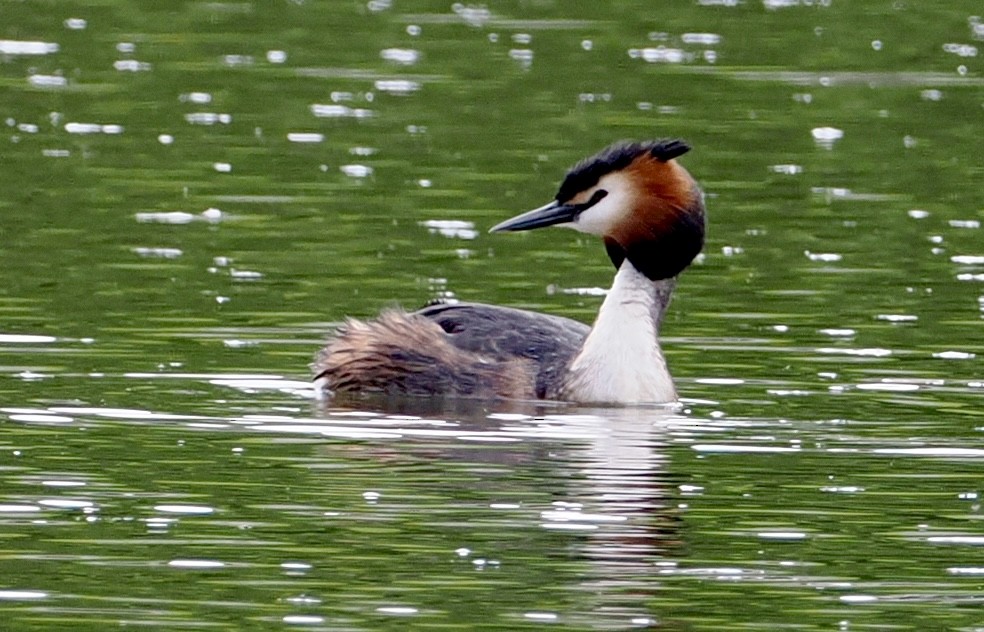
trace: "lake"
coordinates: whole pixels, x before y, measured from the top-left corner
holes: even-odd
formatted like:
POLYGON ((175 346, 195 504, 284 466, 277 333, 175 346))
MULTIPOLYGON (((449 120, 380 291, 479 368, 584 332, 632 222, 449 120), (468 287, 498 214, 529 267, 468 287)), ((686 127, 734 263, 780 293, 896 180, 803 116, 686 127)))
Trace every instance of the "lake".
POLYGON ((509 1, 472 4, 416 0, 135 3, 100 1, 0 0, 0 604, 4 629, 343 630, 409 629, 978 630, 984 601, 984 405, 984 156, 984 10, 972 1, 705 0, 601 2, 509 1), (367 318, 390 306, 418 307, 436 299, 500 303, 592 322, 614 272, 597 239, 566 230, 490 236, 489 226, 550 200, 568 167, 617 139, 684 138, 694 149, 680 159, 706 190, 709 224, 705 252, 682 276, 663 328, 663 346, 682 400, 680 407, 588 408, 546 403, 315 398, 308 365, 329 333, 348 316, 367 318))

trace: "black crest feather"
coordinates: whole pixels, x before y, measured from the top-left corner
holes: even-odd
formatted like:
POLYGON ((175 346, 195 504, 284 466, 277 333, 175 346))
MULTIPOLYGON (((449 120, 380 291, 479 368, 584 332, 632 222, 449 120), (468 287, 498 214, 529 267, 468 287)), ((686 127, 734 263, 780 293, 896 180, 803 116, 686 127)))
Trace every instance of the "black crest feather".
POLYGON ((625 168, 641 155, 647 153, 656 159, 665 162, 675 158, 689 151, 690 146, 682 140, 674 139, 662 139, 651 141, 622 141, 614 143, 593 156, 582 160, 569 170, 556 195, 558 201, 565 202, 574 197, 577 193, 593 187, 605 174, 625 168))

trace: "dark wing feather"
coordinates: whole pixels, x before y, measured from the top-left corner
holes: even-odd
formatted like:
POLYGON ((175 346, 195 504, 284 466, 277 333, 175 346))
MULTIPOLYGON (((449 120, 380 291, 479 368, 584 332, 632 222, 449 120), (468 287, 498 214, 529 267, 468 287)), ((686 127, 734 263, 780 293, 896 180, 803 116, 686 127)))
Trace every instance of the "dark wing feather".
POLYGON ((504 361, 520 358, 534 361, 538 367, 535 387, 537 396, 543 398, 556 398, 560 382, 570 362, 579 350, 590 329, 587 325, 567 318, 505 307, 480 304, 461 303, 431 305, 415 313, 437 323, 448 335, 449 341, 460 349, 478 353, 504 361))

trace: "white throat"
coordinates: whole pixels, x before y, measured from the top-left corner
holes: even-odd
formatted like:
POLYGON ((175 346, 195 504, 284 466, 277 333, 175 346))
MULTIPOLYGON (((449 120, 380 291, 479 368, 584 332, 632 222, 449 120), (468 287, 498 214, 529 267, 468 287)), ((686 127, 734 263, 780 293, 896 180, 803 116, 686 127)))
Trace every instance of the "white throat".
POLYGON ((658 334, 660 323, 676 279, 668 279, 654 282, 641 273, 627 259, 621 266, 601 307, 597 318, 579 353, 572 362, 562 391, 565 399, 588 403, 664 403, 676 400, 676 393, 659 345, 658 334))

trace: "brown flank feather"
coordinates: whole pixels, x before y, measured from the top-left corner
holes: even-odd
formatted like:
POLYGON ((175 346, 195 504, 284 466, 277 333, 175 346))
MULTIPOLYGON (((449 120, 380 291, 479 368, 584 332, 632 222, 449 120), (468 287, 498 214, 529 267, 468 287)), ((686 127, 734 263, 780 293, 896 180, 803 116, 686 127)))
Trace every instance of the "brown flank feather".
POLYGON ((449 342, 447 333, 435 322, 425 317, 390 308, 371 321, 348 319, 320 353, 315 365, 315 379, 323 379, 325 388, 337 392, 380 392, 389 394, 450 395, 480 397, 534 398, 535 366, 532 361, 520 359, 501 361, 455 347, 449 342))

